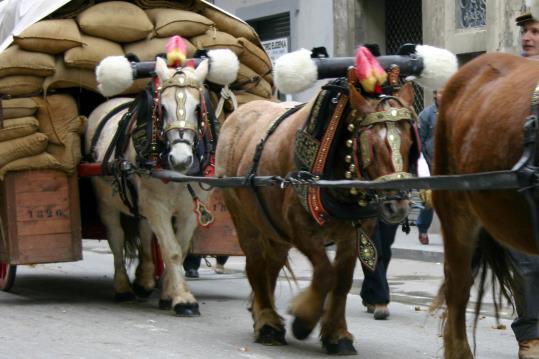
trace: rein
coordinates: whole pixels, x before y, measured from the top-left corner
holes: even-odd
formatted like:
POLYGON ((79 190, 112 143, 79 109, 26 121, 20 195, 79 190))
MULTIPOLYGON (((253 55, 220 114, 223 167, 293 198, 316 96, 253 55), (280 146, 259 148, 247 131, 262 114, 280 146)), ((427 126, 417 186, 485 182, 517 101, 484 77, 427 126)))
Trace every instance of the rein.
POLYGON ((269 138, 276 130, 283 121, 291 115, 301 109, 305 104, 301 104, 287 110, 274 121, 264 136, 257 145, 253 159, 252 165, 249 171, 244 178, 244 183, 249 185, 256 199, 259 208, 263 214, 262 216, 269 227, 272 228, 275 233, 282 238, 286 238, 287 237, 285 233, 273 220, 265 202, 260 192, 254 182, 264 147, 269 138))

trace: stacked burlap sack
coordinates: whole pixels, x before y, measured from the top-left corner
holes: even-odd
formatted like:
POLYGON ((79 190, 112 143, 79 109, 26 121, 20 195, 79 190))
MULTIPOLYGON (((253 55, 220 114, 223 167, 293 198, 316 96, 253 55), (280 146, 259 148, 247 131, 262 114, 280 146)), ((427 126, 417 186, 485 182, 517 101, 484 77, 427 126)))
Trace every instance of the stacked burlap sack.
POLYGON ((59 94, 42 97, 31 97, 2 100, 3 120, 0 124, 0 179, 3 179, 6 172, 19 170, 48 168, 62 170, 70 174, 74 171, 81 158, 80 147, 80 138, 84 125, 84 118, 78 115, 77 105, 71 96, 59 94))
MULTIPOLYGON (((72 174, 80 159, 80 137, 84 119, 77 113, 77 105, 70 95, 50 95, 68 88, 82 88, 97 92, 95 67, 105 57, 131 53, 137 55, 141 61, 153 60, 157 54, 165 53, 165 44, 172 35, 179 35, 187 40, 189 57, 198 49, 228 48, 237 54, 241 63, 237 81, 231 86, 240 104, 257 99, 268 99, 272 97, 271 61, 260 45, 259 37, 250 26, 198 0, 180 1, 155 1, 137 0, 133 2, 119 1, 94 2, 77 0, 78 11, 69 3, 45 19, 32 25, 14 38, 14 43, 0 54, 0 96, 13 99, 2 101, 4 109, 4 125, 0 132, 5 133, 4 137, 0 136, 0 143, 10 155, 2 156, 0 163, 0 177, 8 170, 31 168, 60 168, 72 174), (24 109, 24 116, 8 117, 8 106, 24 109)), ((136 94, 146 86, 148 78, 136 81, 124 94, 136 94)), ((225 110, 232 110, 229 103, 225 110)))

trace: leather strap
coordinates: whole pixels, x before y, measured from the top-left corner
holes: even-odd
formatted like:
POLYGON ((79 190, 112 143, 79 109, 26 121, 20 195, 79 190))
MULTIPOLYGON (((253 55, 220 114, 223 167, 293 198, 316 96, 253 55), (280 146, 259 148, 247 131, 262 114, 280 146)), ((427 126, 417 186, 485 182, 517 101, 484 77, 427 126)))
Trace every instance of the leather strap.
MULTIPOLYGON (((333 141, 345 108, 348 101, 348 95, 341 95, 329 124, 321 142, 312 171, 315 176, 323 173, 330 147, 333 141)), ((309 187, 308 192, 307 202, 311 213, 316 222, 320 225, 324 224, 329 215, 322 204, 319 187, 309 187)))

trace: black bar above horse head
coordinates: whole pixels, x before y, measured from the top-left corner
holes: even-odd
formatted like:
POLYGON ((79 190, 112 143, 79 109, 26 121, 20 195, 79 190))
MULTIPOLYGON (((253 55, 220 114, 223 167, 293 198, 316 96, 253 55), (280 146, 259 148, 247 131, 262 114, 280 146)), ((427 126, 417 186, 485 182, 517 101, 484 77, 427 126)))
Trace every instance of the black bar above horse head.
MULTIPOLYGON (((411 55, 390 55, 377 57, 377 59, 385 70, 388 71, 391 65, 399 65, 402 76, 419 76, 422 72, 424 68, 423 59, 413 54, 411 55)), ((318 69, 318 79, 335 78, 345 76, 347 68, 354 65, 355 61, 355 57, 344 57, 326 58, 312 58, 318 69)))

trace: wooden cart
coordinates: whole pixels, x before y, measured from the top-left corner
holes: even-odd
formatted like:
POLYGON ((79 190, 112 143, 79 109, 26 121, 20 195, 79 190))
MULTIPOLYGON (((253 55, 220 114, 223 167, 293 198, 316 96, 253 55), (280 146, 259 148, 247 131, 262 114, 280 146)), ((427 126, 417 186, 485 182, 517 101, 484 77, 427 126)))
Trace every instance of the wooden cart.
MULTIPOLYGON (((13 286, 17 265, 76 261, 82 259, 82 238, 95 239, 105 239, 105 230, 98 218, 95 200, 89 178, 84 176, 84 165, 80 165, 78 175, 69 176, 62 172, 54 170, 32 170, 8 173, 0 184, 0 290, 7 291, 13 286)), ((215 216, 215 223, 209 228, 197 228, 193 238, 192 253, 199 255, 243 255, 239 246, 231 219, 221 198, 219 190, 214 190, 209 202, 209 207, 215 216)), ((161 274, 163 267, 157 243, 154 244, 154 258, 156 262, 157 275, 161 274)))

